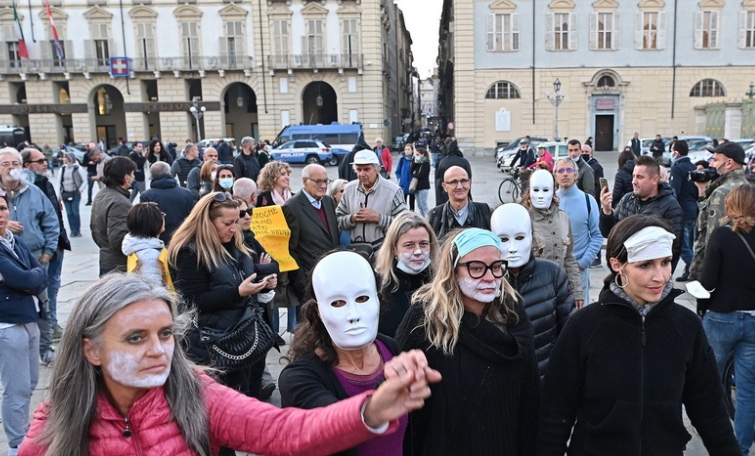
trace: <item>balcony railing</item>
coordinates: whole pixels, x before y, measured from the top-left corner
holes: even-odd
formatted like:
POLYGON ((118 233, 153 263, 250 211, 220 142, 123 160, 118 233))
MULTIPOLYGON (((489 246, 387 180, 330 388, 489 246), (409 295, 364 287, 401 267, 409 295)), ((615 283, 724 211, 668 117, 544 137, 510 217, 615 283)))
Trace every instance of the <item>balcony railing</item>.
MULTIPOLYGON (((201 70, 208 71, 231 70, 248 70, 253 69, 254 58, 250 56, 194 56, 190 57, 165 57, 129 58, 131 72, 160 71, 180 71, 201 70)), ((0 60, 0 74, 41 73, 85 73, 110 72, 109 59, 82 59, 68 58, 66 59, 56 59, 12 60, 4 59, 0 60)))
POLYGON ((359 69, 363 68, 363 54, 305 54, 301 55, 269 55, 268 60, 270 69, 327 69, 338 68, 343 69, 347 68, 352 69, 359 69))

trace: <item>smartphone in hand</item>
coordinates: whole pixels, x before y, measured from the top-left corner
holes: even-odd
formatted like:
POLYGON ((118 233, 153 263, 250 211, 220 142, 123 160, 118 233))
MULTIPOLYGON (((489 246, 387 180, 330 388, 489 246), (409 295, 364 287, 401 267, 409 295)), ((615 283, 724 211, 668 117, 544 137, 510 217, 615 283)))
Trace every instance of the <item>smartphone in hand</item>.
POLYGON ((607 179, 601 177, 600 179, 599 177, 599 182, 601 189, 601 191, 606 188, 608 187, 608 183, 607 179))

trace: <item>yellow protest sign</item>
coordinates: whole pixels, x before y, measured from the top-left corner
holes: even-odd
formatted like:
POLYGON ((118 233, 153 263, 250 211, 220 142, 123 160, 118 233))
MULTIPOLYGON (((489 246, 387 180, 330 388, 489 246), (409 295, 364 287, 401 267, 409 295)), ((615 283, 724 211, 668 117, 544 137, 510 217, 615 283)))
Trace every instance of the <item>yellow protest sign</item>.
POLYGON ((294 270, 299 268, 293 257, 289 253, 290 230, 285 219, 281 206, 275 205, 266 207, 254 208, 252 213, 251 228, 256 238, 265 249, 270 256, 279 263, 281 273, 294 270))

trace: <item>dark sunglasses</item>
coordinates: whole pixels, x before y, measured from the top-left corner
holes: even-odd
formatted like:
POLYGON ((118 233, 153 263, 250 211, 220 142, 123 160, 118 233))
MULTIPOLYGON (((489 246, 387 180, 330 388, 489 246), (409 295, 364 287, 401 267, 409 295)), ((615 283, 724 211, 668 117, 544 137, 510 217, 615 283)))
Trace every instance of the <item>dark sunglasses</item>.
POLYGON ((253 209, 254 208, 246 208, 248 209, 240 210, 239 211, 239 218, 243 218, 247 215, 251 217, 253 209))
POLYGON ((215 202, 217 202, 221 203, 226 201, 232 199, 232 195, 228 192, 219 192, 213 198, 215 202))
POLYGON ((36 163, 38 164, 47 163, 47 159, 43 158, 42 158, 35 160, 30 160, 24 162, 26 163, 36 163))

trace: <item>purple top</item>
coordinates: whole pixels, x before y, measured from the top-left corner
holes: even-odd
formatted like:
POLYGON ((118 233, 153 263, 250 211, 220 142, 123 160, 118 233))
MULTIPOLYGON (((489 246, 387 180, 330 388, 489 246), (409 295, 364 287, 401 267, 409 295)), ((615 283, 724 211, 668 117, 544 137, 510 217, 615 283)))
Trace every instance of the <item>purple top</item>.
MULTIPOLYGON (((342 371, 337 368, 333 370, 339 382, 349 397, 354 396, 366 391, 377 389, 379 383, 384 380, 384 363, 392 359, 393 355, 387 347, 377 338, 375 342, 382 360, 375 372, 367 375, 358 375, 342 371)), ((405 414, 399 421, 399 427, 397 431, 385 436, 372 439, 367 442, 355 447, 359 456, 401 456, 403 452, 403 440, 407 425, 408 418, 405 414)))

